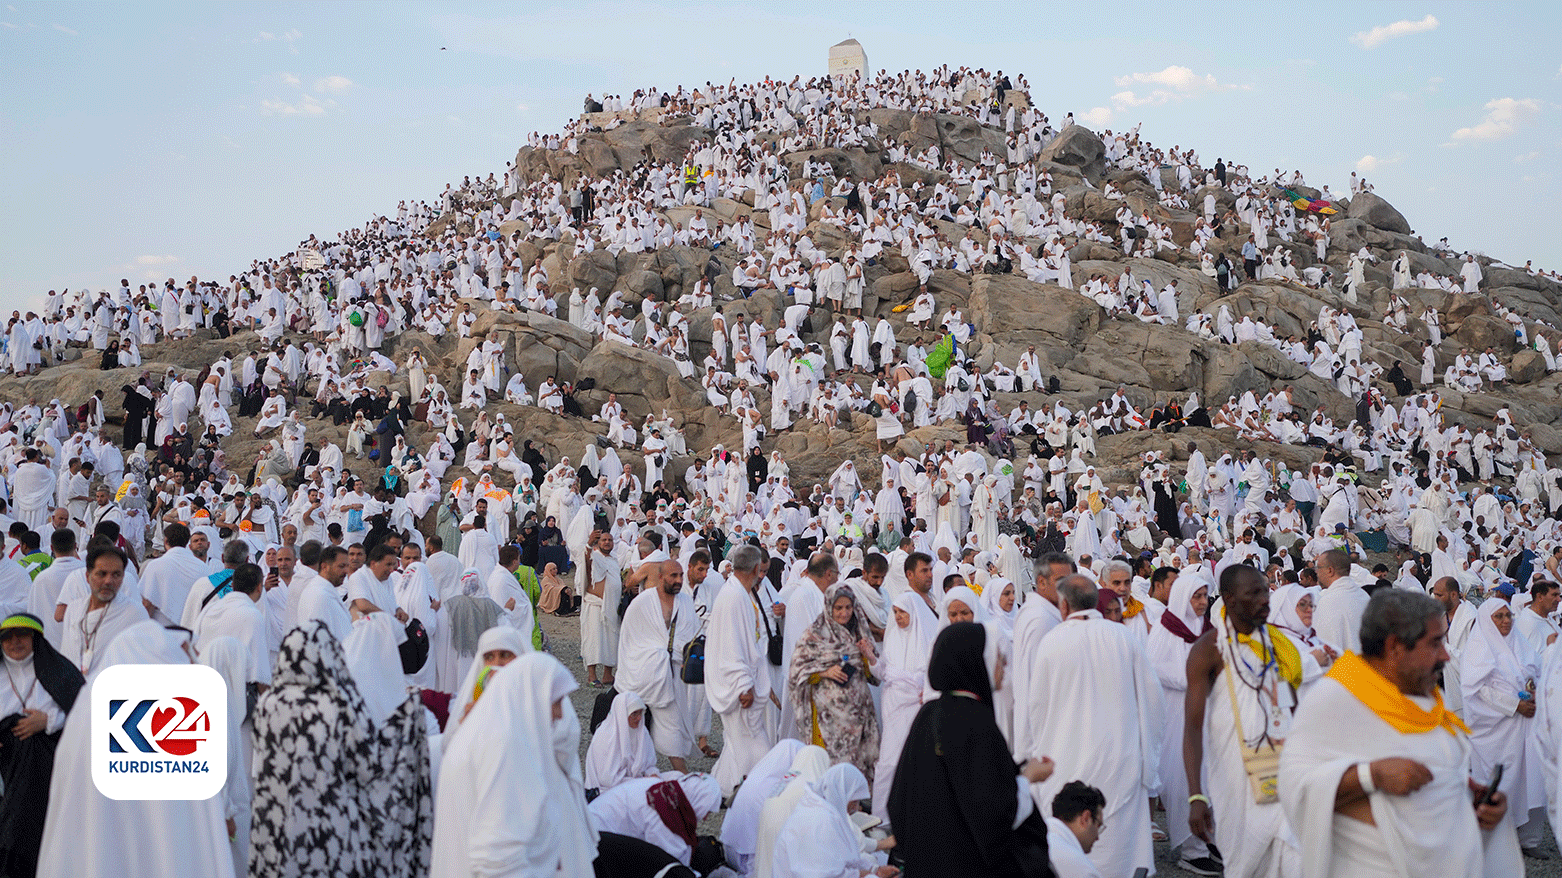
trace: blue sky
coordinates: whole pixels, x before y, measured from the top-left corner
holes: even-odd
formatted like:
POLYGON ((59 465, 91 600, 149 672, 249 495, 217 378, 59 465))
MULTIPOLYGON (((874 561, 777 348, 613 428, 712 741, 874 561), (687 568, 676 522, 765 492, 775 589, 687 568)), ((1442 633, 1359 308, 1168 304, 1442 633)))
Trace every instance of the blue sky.
POLYGON ((825 16, 784 4, 473 4, 29 3, 0 1, 0 173, 5 213, 0 235, 0 314, 37 304, 46 290, 231 275, 256 258, 286 253, 310 233, 329 234, 394 209, 401 199, 429 199, 462 175, 501 171, 530 130, 553 131, 579 111, 583 94, 823 73, 828 46, 850 35, 861 41, 875 70, 971 65, 1027 74, 1036 103, 1056 120, 1067 112, 1117 130, 1142 121, 1142 133, 1159 146, 1194 146, 1205 160, 1234 157, 1257 171, 1300 168, 1313 186, 1326 181, 1339 191, 1358 167, 1429 242, 1441 237, 1513 262, 1562 269, 1562 238, 1549 221, 1562 190, 1554 167, 1562 152, 1562 68, 1554 43, 1562 28, 1562 4, 1316 3, 1301 12, 1279 4, 1180 4, 1159 9, 966 3, 838 4, 825 16))

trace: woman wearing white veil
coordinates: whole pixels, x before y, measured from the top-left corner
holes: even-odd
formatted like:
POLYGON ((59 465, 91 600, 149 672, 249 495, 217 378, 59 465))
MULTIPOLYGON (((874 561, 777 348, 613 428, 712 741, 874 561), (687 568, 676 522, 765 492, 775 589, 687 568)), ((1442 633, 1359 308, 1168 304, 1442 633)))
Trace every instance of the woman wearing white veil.
POLYGON ((1472 776, 1478 779, 1491 777, 1497 763, 1507 765, 1502 787, 1510 802, 1505 820, 1520 828, 1519 839, 1523 849, 1538 846, 1541 821, 1530 821, 1531 810, 1546 807, 1544 772, 1532 729, 1535 722, 1534 695, 1541 665, 1525 637, 1514 630, 1513 609, 1500 597, 1490 597, 1477 610, 1477 621, 1460 655, 1460 682, 1470 735, 1472 776))
POLYGON ((755 857, 761 809, 789 772, 796 756, 805 746, 802 742, 792 738, 783 738, 749 771, 734 796, 722 824, 720 839, 728 851, 729 857, 742 874, 749 874, 748 867, 755 857))
POLYGON ((604 483, 611 484, 623 473, 624 467, 614 448, 608 447, 601 452, 599 477, 604 483))
POLYGON ((486 695, 447 743, 438 795, 431 878, 468 878, 473 874, 582 876, 592 874, 598 838, 587 813, 579 757, 579 720, 567 697, 578 686, 566 668, 550 655, 532 653, 519 658, 494 675, 486 695))
POLYGON ((758 823, 754 868, 749 874, 757 877, 774 875, 772 870, 779 834, 805 794, 809 785, 822 777, 831 767, 828 751, 815 745, 807 745, 798 750, 792 760, 791 771, 780 779, 777 789, 772 790, 762 805, 758 823))
POLYGON ((874 506, 879 517, 881 533, 905 533, 904 508, 897 487, 898 467, 886 461, 881 482, 882 487, 875 496, 874 506))
POLYGON ((426 873, 433 826, 432 805, 433 785, 426 709, 408 688, 395 643, 397 623, 386 613, 372 613, 355 621, 342 646, 348 671, 357 687, 375 739, 366 795, 376 805, 369 810, 372 837, 384 843, 369 846, 374 874, 403 878, 422 878, 426 873))
POLYGON ((847 459, 836 468, 829 478, 831 493, 834 497, 845 498, 849 503, 862 488, 853 460, 847 459))
MULTIPOLYGON (((868 795, 868 783, 859 769, 849 764, 839 764, 831 767, 819 780, 807 785, 795 808, 777 836, 772 875, 802 876, 853 875, 874 875, 881 862, 870 851, 878 852, 879 846, 866 840, 850 817, 854 804, 868 795)), ((883 846, 893 844, 885 839, 883 846)))
MULTIPOLYGON (((1208 626, 1204 612, 1209 602, 1212 582, 1204 572, 1194 570, 1177 577, 1173 584, 1166 609, 1159 620, 1154 618, 1147 645, 1150 661, 1159 679, 1167 718, 1183 717, 1187 685, 1186 663, 1194 643, 1208 626)), ((1161 777, 1167 824, 1166 829, 1173 854, 1185 862, 1210 856, 1207 843, 1191 834, 1188 821, 1189 807, 1187 781, 1182 759, 1183 723, 1175 721, 1167 722, 1161 750, 1161 777)))
POLYGON ((880 751, 872 793, 874 814, 887 819, 886 804, 900 755, 912 722, 921 706, 926 685, 926 670, 939 621, 924 599, 908 590, 901 593, 892 604, 893 619, 886 629, 881 657, 875 672, 882 682, 881 695, 882 724, 880 751))

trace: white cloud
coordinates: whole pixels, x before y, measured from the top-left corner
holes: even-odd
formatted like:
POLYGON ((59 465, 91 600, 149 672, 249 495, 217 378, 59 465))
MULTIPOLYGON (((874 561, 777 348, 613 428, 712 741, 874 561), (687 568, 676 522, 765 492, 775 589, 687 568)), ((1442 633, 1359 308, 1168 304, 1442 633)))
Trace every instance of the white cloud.
POLYGON ((150 267, 167 265, 179 262, 179 257, 171 255, 142 255, 134 257, 134 264, 139 266, 150 267))
POLYGON ((10 22, 0 22, 0 25, 13 30, 18 29, 18 25, 10 22))
POLYGON ((280 34, 268 32, 260 32, 254 42, 265 42, 282 41, 291 43, 301 38, 303 33, 296 29, 290 29, 280 34))
POLYGON ((77 31, 59 24, 55 24, 51 27, 60 32, 72 36, 77 36, 79 35, 77 31))
POLYGON ((1111 122, 1114 113, 1109 107, 1096 107, 1079 115, 1076 120, 1090 128, 1102 128, 1111 122))
POLYGON ((1114 78, 1114 82, 1118 87, 1137 86, 1147 86, 1151 89, 1141 96, 1132 90, 1125 90, 1112 95, 1111 100, 1118 109, 1148 105, 1159 105, 1215 91, 1238 89, 1251 90, 1251 86, 1220 84, 1212 74, 1200 76, 1187 67, 1172 64, 1161 71, 1148 73, 1135 73, 1114 78))
POLYGON ((1405 157, 1403 153, 1397 153, 1392 156, 1382 158, 1369 154, 1364 156, 1355 163, 1356 170, 1362 173, 1373 173, 1389 165, 1400 162, 1405 157))
POLYGON ((1517 156, 1512 160, 1516 164, 1520 164, 1535 160, 1540 157, 1540 151, 1531 151, 1531 152, 1517 156))
POLYGON ((518 112, 524 114, 530 112, 530 108, 528 104, 523 103, 519 103, 515 106, 518 112))
POLYGON ((1430 14, 1420 21, 1402 20, 1386 25, 1377 26, 1368 31, 1358 32, 1350 37, 1350 41, 1365 49, 1372 49, 1390 39, 1433 30, 1437 28, 1440 22, 1430 14))
POLYGON ((281 78, 282 82, 287 85, 296 87, 300 85, 301 81, 299 77, 290 73, 282 73, 281 78))
POLYGON ((322 92, 340 93, 345 91, 354 84, 351 80, 343 76, 334 75, 320 79, 315 82, 315 91, 322 92))
POLYGON ((325 108, 318 100, 306 94, 298 103, 290 103, 279 100, 261 100, 261 107, 262 115, 291 115, 320 116, 325 114, 325 108))
POLYGON ((1505 138, 1516 132, 1519 126, 1541 110, 1541 101, 1534 99, 1516 99, 1504 97, 1490 101, 1484 106, 1488 114, 1474 126, 1457 129, 1451 136, 1455 140, 1470 140, 1487 141, 1505 138))

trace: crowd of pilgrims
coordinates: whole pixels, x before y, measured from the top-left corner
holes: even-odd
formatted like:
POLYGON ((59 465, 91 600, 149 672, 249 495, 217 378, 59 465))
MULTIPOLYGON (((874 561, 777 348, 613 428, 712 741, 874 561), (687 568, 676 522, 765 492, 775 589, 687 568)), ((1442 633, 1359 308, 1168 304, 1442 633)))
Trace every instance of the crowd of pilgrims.
MULTIPOLYGON (((1526 852, 1536 848, 1554 775, 1557 730, 1503 687, 1550 679, 1562 544, 1562 476, 1504 409, 1481 431, 1445 422, 1437 389, 1438 311, 1419 314, 1429 336, 1419 381, 1362 356, 1362 329, 1345 307, 1325 307, 1302 339, 1227 310, 1179 316, 1177 291, 1134 276, 1074 278, 1068 248, 1089 239, 1143 255, 1178 246, 1151 216, 1120 215, 1116 230, 1071 217, 1034 158, 1059 131, 1029 105, 1004 102, 1002 74, 946 69, 853 82, 773 82, 605 100, 606 109, 659 109, 715 131, 679 164, 647 160, 602 179, 469 179, 441 196, 219 282, 49 296, 44 314, 13 317, 4 359, 18 375, 54 364, 72 344, 97 351, 103 370, 128 369, 117 432, 105 399, 0 402, 5 541, 0 584, 13 728, 0 724, 8 874, 96 874, 147 853, 146 832, 169 834, 192 874, 587 875, 654 875, 667 865, 763 876, 938 874, 984 859, 983 874, 1033 874, 1037 854, 1060 875, 1125 876, 1154 864, 1151 839, 1166 836, 1183 867, 1204 874, 1301 874, 1294 834, 1278 811, 1238 805, 1247 778, 1216 767, 1241 756, 1230 740, 1213 748, 1201 831, 1181 753, 1187 659, 1240 567, 1268 586, 1275 644, 1240 640, 1290 685, 1291 699, 1244 690, 1262 716, 1287 724, 1313 682, 1361 645, 1358 626, 1371 591, 1432 593, 1451 619, 1444 696, 1473 729, 1475 775, 1507 765, 1510 824, 1526 852), (1039 399, 1054 387, 1035 348, 984 371, 961 354, 973 328, 929 289, 936 270, 1017 272, 1091 296, 1114 316, 1182 326, 1207 338, 1271 344, 1356 401, 1352 422, 1293 409, 1290 387, 1225 400, 1143 404, 1125 387, 1085 409, 1039 399), (119 803, 97 794, 87 774, 88 717, 70 709, 82 682, 113 663, 188 662, 193 654, 229 681, 234 761, 223 795, 206 802, 119 803), (742 448, 690 449, 673 414, 633 422, 615 396, 588 413, 570 385, 510 369, 498 338, 477 342, 457 375, 439 375, 416 347, 398 364, 383 351, 402 332, 467 337, 483 309, 544 311, 611 341, 663 353, 742 426, 742 448), (887 158, 949 172, 936 186, 847 179, 821 164, 790 180, 788 153, 876 139, 875 107, 968 114, 1004 130, 1008 152, 972 162, 887 142, 887 158), (737 256, 728 285, 711 274, 670 302, 575 288, 560 303, 540 258, 524 264, 520 243, 637 253, 680 244, 737 256), (1295 470, 1254 451, 1145 455, 1135 484, 1106 486, 1093 463, 1100 434, 1212 426, 1249 440, 1316 446, 1323 459, 1295 470), (875 427, 879 472, 860 475, 851 459, 806 489, 763 441, 802 420, 839 426, 864 417, 875 427), (604 422, 607 437, 554 461, 487 405, 496 399, 604 422), (540 614, 578 615, 586 688, 602 690, 583 763, 572 673, 550 655, 540 614), (249 340, 260 344, 191 373, 142 374, 140 347, 200 335, 249 340), (902 317, 870 321, 862 312, 865 272, 897 249, 919 281, 902 317), (770 226, 714 218, 714 202, 749 190, 770 226), (967 441, 900 448, 906 429, 959 421, 967 441), (221 446, 236 428, 269 440, 255 460, 227 461, 221 446), (768 288, 785 293, 781 325, 769 326, 743 300, 768 288), (690 315, 717 304, 703 362, 693 363, 690 315), (838 227, 847 245, 827 253, 807 233, 814 220, 838 227), (472 234, 426 234, 440 215, 473 223, 472 234), (326 419, 348 428, 344 445, 308 437, 326 419), (955 353, 940 378, 927 362, 946 338, 955 353), (700 835, 701 820, 725 810, 717 840, 700 835), (405 376, 408 397, 370 375, 405 376), (1033 397, 1005 411, 998 393, 1033 397), (1367 570, 1368 551, 1397 558, 1367 570), (957 789, 940 772, 980 781, 957 789)), ((1234 289, 1238 270, 1204 248, 1213 235, 1252 241, 1247 276, 1335 289, 1319 268, 1299 278, 1284 245, 1296 238, 1327 252, 1328 219, 1296 213, 1271 185, 1304 185, 1298 172, 1253 180, 1243 167, 1150 146, 1133 131, 1104 136, 1114 166, 1145 171, 1164 205, 1180 207, 1204 184, 1237 192, 1236 211, 1218 217, 1210 195, 1191 247, 1205 273, 1234 289)), ((1478 292, 1481 275, 1413 278, 1401 253, 1385 324, 1410 333, 1408 287, 1478 292)), ((1449 363, 1441 380, 1461 392, 1502 384, 1505 364, 1490 351, 1449 363)), ((1556 329, 1504 310, 1522 344, 1550 355, 1556 329)), ((585 118, 531 145, 577 152, 585 118)), ((1339 298, 1352 304, 1370 253, 1354 254, 1339 298)))

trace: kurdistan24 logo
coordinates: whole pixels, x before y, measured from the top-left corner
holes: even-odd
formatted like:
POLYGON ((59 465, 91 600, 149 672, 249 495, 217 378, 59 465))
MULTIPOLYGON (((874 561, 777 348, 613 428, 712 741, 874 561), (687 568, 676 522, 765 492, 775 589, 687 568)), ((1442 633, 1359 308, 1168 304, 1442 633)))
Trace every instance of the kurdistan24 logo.
POLYGON ((210 715, 195 699, 180 696, 163 700, 143 699, 137 701, 110 699, 109 753, 165 754, 170 756, 187 757, 193 755, 211 733, 210 715))
POLYGON ((228 687, 222 675, 209 666, 191 664, 167 665, 140 664, 108 666, 95 674, 90 686, 92 726, 91 768, 94 785, 107 798, 121 800, 206 800, 221 792, 227 780, 230 732, 228 687))

